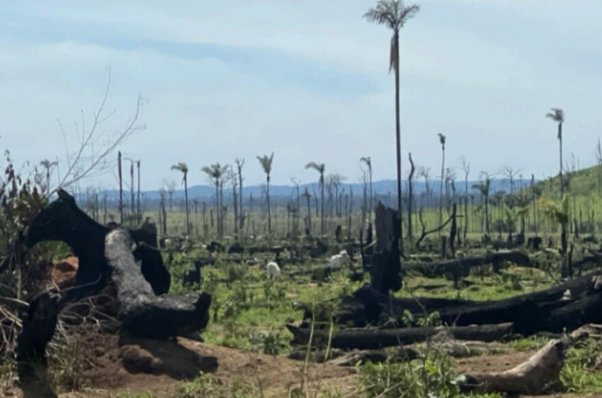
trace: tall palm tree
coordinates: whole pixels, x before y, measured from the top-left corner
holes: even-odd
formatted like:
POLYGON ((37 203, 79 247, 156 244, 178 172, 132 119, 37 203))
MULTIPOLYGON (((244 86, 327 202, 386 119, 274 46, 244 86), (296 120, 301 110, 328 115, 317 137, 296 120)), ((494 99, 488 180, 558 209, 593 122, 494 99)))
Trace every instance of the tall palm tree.
POLYGON ((190 232, 189 211, 188 203, 187 182, 187 175, 189 170, 187 164, 182 162, 180 162, 175 165, 171 165, 171 170, 177 170, 183 173, 183 182, 185 189, 185 203, 186 217, 187 231, 187 235, 190 236, 190 232))
POLYGON ((217 222, 218 234, 222 234, 221 227, 221 216, 222 212, 220 210, 220 182, 225 175, 228 169, 227 165, 222 166, 220 163, 216 163, 209 166, 206 166, 201 169, 212 180, 215 185, 215 203, 217 222))
POLYGON ((563 175, 563 162, 562 153, 563 149, 562 140, 562 126, 565 119, 563 110, 559 108, 551 108, 552 112, 547 113, 546 116, 547 117, 558 123, 558 131, 557 138, 559 141, 559 150, 560 172, 559 176, 560 182, 560 196, 562 196, 564 192, 563 175))
POLYGON ((368 169, 369 179, 369 188, 370 192, 369 201, 369 207, 370 209, 368 215, 369 213, 369 223, 371 223, 371 217, 372 213, 374 210, 373 198, 372 177, 372 168, 371 159, 369 155, 368 157, 364 157, 360 158, 360 162, 361 162, 365 163, 368 169))
MULTIPOLYGON (((444 178, 445 168, 444 170, 445 162, 445 152, 446 136, 441 133, 438 133, 439 141, 441 145, 442 151, 442 159, 441 172, 440 189, 440 193, 439 216, 439 224, 441 225, 443 218, 442 214, 443 204, 443 188, 444 178)), ((439 235, 442 233, 439 231, 439 235)))
MULTIPOLYGON (((401 157, 400 134, 400 114, 399 81, 399 32, 407 20, 411 18, 419 11, 420 7, 416 5, 405 6, 403 0, 379 0, 374 8, 367 11, 364 16, 368 21, 384 25, 393 31, 390 48, 389 71, 395 70, 395 103, 396 125, 396 146, 397 168, 397 179, 398 213, 400 228, 402 228, 401 217, 402 204, 401 157)), ((400 249, 403 249, 402 241, 400 238, 400 249)))
POLYGON ((269 189, 270 183, 270 176, 272 168, 272 163, 274 154, 272 151, 271 155, 257 156, 257 158, 266 175, 266 197, 268 217, 268 234, 271 234, 271 222, 270 199, 269 189))
POLYGON ((321 192, 321 232, 322 236, 325 232, 324 207, 324 183, 325 163, 320 163, 310 162, 304 167, 307 169, 313 169, 319 172, 320 176, 319 181, 319 185, 321 192))

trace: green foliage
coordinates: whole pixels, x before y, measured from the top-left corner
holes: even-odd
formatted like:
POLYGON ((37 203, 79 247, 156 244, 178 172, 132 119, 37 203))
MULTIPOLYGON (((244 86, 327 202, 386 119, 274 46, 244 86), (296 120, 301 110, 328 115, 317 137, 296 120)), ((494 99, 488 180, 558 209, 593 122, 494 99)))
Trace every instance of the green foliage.
POLYGON ((555 223, 561 224, 565 224, 569 222, 570 218, 569 209, 569 196, 565 193, 559 203, 554 201, 548 198, 539 198, 539 205, 543 211, 545 216, 551 221, 555 223))
POLYGON ((544 337, 532 336, 531 337, 515 340, 508 343, 510 347, 511 347, 518 351, 532 351, 540 349, 548 342, 548 339, 544 337))
POLYGON ((405 363, 400 363, 358 364, 359 378, 360 387, 365 391, 367 397, 397 398, 404 397, 413 398, 448 397, 457 397, 461 395, 458 384, 459 380, 453 375, 449 358, 434 351, 426 351, 423 359, 405 363))
POLYGON ((201 372, 194 380, 187 382, 183 383, 177 388, 175 398, 196 398, 207 397, 211 396, 216 387, 215 385, 216 381, 215 377, 211 374, 201 372))
POLYGON ((573 347, 569 349, 566 356, 565 363, 560 375, 560 380, 569 393, 599 393, 602 389, 602 373, 593 371, 591 368, 595 364, 597 359, 602 351, 602 342, 590 340, 580 347, 573 347))
POLYGON ((154 395, 150 392, 132 392, 128 390, 128 391, 121 393, 117 394, 114 398, 154 398, 154 395))
POLYGON ((285 299, 286 295, 286 285, 273 280, 268 279, 263 283, 264 296, 268 302, 281 302, 285 299))

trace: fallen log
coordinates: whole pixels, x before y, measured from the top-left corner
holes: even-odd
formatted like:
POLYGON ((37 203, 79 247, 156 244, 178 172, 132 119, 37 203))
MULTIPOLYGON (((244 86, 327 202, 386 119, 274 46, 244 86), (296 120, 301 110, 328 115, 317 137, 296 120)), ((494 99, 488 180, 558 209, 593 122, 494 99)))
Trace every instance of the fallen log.
MULTIPOLYGON (((334 311, 335 323, 360 327, 370 324, 376 325, 385 319, 395 319, 399 324, 405 309, 413 314, 415 318, 438 310, 441 319, 446 325, 464 326, 475 324, 496 324, 508 322, 514 323, 514 332, 527 336, 543 331, 558 333, 565 327, 578 327, 585 323, 602 323, 602 313, 599 309, 602 301, 602 275, 598 272, 594 272, 542 291, 517 296, 496 301, 478 302, 463 302, 459 300, 431 299, 420 298, 412 299, 394 299, 391 306, 377 293, 365 286, 349 296, 344 297, 334 311)), ((332 314, 327 312, 314 314, 309 309, 304 312, 304 320, 315 319, 320 321, 329 320, 332 314)))
POLYGON ((128 232, 122 229, 116 229, 107 234, 105 245, 105 255, 108 266, 112 270, 111 278, 117 289, 117 296, 121 305, 120 318, 123 330, 138 337, 161 338, 166 338, 198 331, 207 325, 209 318, 209 308, 211 301, 211 296, 205 292, 199 293, 190 293, 174 296, 155 296, 151 287, 139 271, 130 249, 131 244, 128 232))
POLYGON ((498 393, 536 395, 542 394, 545 388, 558 381, 564 362, 566 350, 578 341, 587 338, 590 330, 600 330, 600 325, 587 325, 576 330, 568 336, 558 339, 552 340, 525 362, 507 371, 496 373, 488 373, 465 375, 466 380, 462 385, 464 390, 482 394, 489 393, 498 393))
MULTIPOLYGON (((366 362, 379 363, 383 362, 394 363, 406 362, 414 360, 424 355, 424 343, 418 343, 403 346, 395 349, 379 350, 359 350, 345 351, 338 349, 319 350, 310 352, 309 360, 313 362, 322 363, 326 362, 336 366, 355 366, 358 361, 366 362)), ((446 330, 444 333, 445 337, 439 341, 437 334, 430 339, 430 349, 435 350, 439 353, 443 353, 454 358, 464 358, 485 355, 492 355, 515 352, 507 345, 498 342, 466 341, 460 341, 448 338, 446 330)), ((307 357, 307 350, 294 351, 287 356, 291 359, 304 361, 307 357)))
POLYGON ((392 297, 388 298, 372 289, 370 285, 366 284, 351 295, 343 297, 333 314, 319 310, 315 312, 306 306, 303 318, 304 321, 314 320, 321 321, 329 321, 332 314, 337 324, 350 325, 357 327, 362 327, 369 324, 378 325, 383 318, 401 320, 405 310, 418 317, 424 316, 436 311, 441 311, 446 309, 463 307, 476 304, 477 302, 459 299, 429 298, 402 298, 392 297))
POLYGON ((394 329, 345 329, 334 332, 331 337, 328 330, 313 330, 306 328, 300 328, 289 324, 285 325, 293 337, 291 345, 309 345, 311 335, 312 346, 323 346, 327 345, 330 337, 330 346, 334 348, 348 349, 376 349, 403 345, 425 341, 443 330, 447 330, 455 340, 475 340, 487 342, 498 341, 512 333, 513 325, 509 323, 497 325, 479 325, 463 327, 454 327, 447 329, 440 327, 425 327, 394 329))
POLYGON ((541 331, 556 332, 561 332, 563 327, 578 327, 586 322, 597 323, 602 323, 602 311, 598 310, 602 299, 602 289, 596 287, 595 283, 599 273, 592 273, 584 276, 570 280, 560 285, 534 293, 526 294, 491 302, 482 302, 454 308, 450 308, 439 311, 440 317, 443 322, 450 325, 463 326, 473 324, 493 324, 507 322, 514 322, 514 331, 525 336, 531 335, 541 331), (570 300, 563 299, 567 290, 570 292, 570 300))
POLYGON ((470 270, 475 267, 491 264, 498 265, 504 262, 511 262, 523 266, 533 266, 533 262, 530 260, 529 256, 519 251, 502 251, 498 252, 491 252, 481 256, 473 256, 461 258, 440 262, 425 262, 421 263, 407 264, 402 267, 404 271, 411 270, 419 271, 424 275, 429 277, 440 276, 447 273, 451 273, 458 276, 466 276, 470 270))

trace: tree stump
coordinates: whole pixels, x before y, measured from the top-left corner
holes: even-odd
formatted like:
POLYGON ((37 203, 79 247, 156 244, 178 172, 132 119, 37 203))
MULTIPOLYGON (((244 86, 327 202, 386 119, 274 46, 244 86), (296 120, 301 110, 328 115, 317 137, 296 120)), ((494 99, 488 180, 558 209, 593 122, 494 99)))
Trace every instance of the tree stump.
POLYGON ((376 208, 375 215, 376 239, 376 249, 372 259, 372 265, 370 269, 371 279, 371 285, 373 289, 384 295, 388 295, 390 290, 399 291, 402 285, 401 272, 401 265, 399 248, 400 230, 400 225, 397 221, 397 212, 390 208, 386 208, 380 201, 376 208))

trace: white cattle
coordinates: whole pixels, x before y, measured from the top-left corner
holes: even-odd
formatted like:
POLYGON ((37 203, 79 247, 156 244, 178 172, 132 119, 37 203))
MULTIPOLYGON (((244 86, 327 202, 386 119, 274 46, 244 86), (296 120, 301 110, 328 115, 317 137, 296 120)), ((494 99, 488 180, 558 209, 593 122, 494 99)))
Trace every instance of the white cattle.
POLYGON ((276 279, 279 278, 281 274, 281 270, 277 263, 273 261, 272 261, 267 264, 266 268, 266 272, 268 276, 272 279, 276 279))
POLYGON ((349 265, 351 260, 349 255, 346 250, 342 250, 339 254, 331 256, 330 261, 329 259, 328 267, 332 270, 338 270, 342 268, 343 266, 347 266, 349 265))

